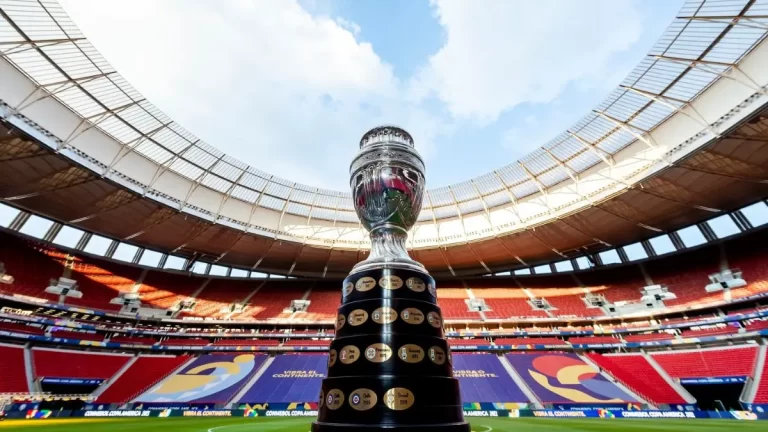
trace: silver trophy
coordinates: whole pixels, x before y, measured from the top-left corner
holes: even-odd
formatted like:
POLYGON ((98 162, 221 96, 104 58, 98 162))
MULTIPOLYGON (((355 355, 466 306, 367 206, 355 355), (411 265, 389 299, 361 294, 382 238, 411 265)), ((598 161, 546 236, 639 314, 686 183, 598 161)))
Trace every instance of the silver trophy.
POLYGON ((350 166, 350 181, 355 210, 363 225, 370 232, 371 244, 371 252, 368 258, 353 267, 352 274, 362 271, 382 267, 413 270, 426 272, 424 266, 410 258, 406 249, 408 230, 413 227, 421 210, 425 181, 425 167, 423 161, 414 147, 414 141, 410 134, 401 128, 393 126, 381 126, 372 129, 364 134, 360 142, 360 149, 350 166))

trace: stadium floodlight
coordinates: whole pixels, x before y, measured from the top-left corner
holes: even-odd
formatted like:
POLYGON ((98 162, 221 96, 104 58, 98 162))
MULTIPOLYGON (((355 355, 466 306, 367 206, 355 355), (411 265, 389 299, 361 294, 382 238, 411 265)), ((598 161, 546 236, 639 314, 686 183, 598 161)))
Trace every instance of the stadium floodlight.
POLYGON ((742 272, 738 269, 727 269, 720 272, 709 275, 710 283, 705 286, 705 290, 708 292, 713 292, 722 291, 725 289, 730 289, 742 287, 748 285, 742 276, 742 272))
POLYGON ((656 301, 673 300, 677 298, 676 294, 669 291, 667 285, 662 285, 656 284, 644 287, 642 291, 643 294, 641 298, 642 301, 651 302, 656 301))
POLYGON ((12 284, 14 281, 14 277, 6 273, 6 271, 5 266, 3 262, 0 262, 0 283, 5 284, 12 284))
POLYGON ((76 298, 82 298, 82 292, 78 290, 77 281, 68 278, 60 277, 57 281, 53 282, 56 284, 48 287, 45 290, 46 293, 76 298))
POLYGON ((302 312, 306 312, 310 304, 310 300, 292 300, 290 306, 284 311, 289 313, 302 312))
POLYGON ((469 299, 465 300, 469 311, 480 312, 490 310, 485 301, 485 299, 478 299, 469 299))
POLYGON ((137 293, 120 293, 119 296, 112 299, 110 301, 111 304, 116 304, 126 306, 136 306, 140 305, 140 295, 137 293))

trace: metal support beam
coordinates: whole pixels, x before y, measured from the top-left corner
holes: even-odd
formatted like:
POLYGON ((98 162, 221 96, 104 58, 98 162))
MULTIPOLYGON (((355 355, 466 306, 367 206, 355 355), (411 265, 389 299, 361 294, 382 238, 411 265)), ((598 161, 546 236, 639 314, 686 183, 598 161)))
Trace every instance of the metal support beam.
POLYGON ((477 254, 472 247, 470 243, 466 232, 466 228, 462 212, 460 208, 454 192, 451 186, 448 186, 448 189, 453 202, 457 211, 458 216, 461 223, 463 235, 464 235, 464 242, 467 247, 481 266, 488 272, 492 272, 484 262, 477 254))
MULTIPOLYGON (((436 231, 436 238, 437 248, 450 272, 455 278, 456 274, 451 265, 445 254, 444 249, 446 249, 442 245, 440 239, 440 227, 437 221, 433 209, 432 211, 432 215, 433 223, 435 227, 436 231)), ((431 195, 428 189, 423 193, 429 203, 429 208, 434 209, 434 205, 431 199, 431 195)))
POLYGON ((656 144, 650 138, 650 132, 626 122, 615 118, 607 114, 603 111, 599 111, 593 110, 593 112, 609 121, 618 127, 626 131, 645 144, 650 148, 655 148, 656 144), (648 135, 649 138, 647 138, 643 135, 648 135))
POLYGON ((75 250, 82 251, 87 246, 93 235, 92 233, 88 232, 84 232, 77 243, 76 244, 74 248, 75 250))
POLYGON ((158 263, 157 268, 162 269, 164 268, 167 262, 169 256, 170 255, 166 253, 162 253, 158 263))
POLYGON ((653 246, 650 242, 649 240, 644 240, 640 242, 640 243, 646 253, 648 257, 653 257, 657 256, 657 254, 653 246))
POLYGON ((578 188, 579 178, 579 174, 574 171, 567 165, 553 154, 550 150, 545 147, 542 147, 542 150, 557 164, 564 169, 566 173, 574 182, 578 188))
MULTIPOLYGON (((716 138, 722 135, 712 127, 703 116, 693 105, 690 101, 686 101, 634 88, 634 87, 620 85, 620 88, 642 96, 667 107, 671 109, 673 112, 682 114, 703 126, 711 132, 716 138), (687 107, 690 108, 699 118, 690 115, 682 109, 687 107), (674 105, 672 102, 682 105, 678 106, 674 105)), ((648 141, 643 141, 650 145, 653 145, 648 141)), ((637 139, 643 139, 645 138, 639 137, 637 139)))
POLYGON ((742 232, 747 231, 754 228, 751 222, 747 218, 741 210, 737 210, 729 214, 729 216, 734 222, 737 226, 742 232))
POLYGON ((683 64, 690 67, 739 83, 757 92, 768 95, 768 90, 761 86, 734 63, 721 62, 705 60, 701 57, 694 59, 690 59, 661 55, 653 55, 654 58, 674 63, 683 64), (747 81, 739 79, 728 71, 738 71, 747 81), (713 67, 728 68, 725 72, 713 68, 713 67))
POLYGON ((614 249, 616 250, 621 262, 624 263, 630 262, 630 260, 626 252, 623 247, 621 247, 614 249))
POLYGON ((596 155, 608 165, 612 166, 614 165, 613 156, 603 151, 597 147, 592 143, 582 138, 574 132, 568 130, 567 133, 576 140, 583 145, 590 151, 596 155))
POLYGON ((752 15, 746 16, 714 15, 712 16, 678 16, 677 19, 704 22, 711 22, 756 29, 761 30, 768 30, 768 24, 761 22, 755 20, 768 19, 768 15, 752 15))
POLYGON ((718 240, 717 236, 707 221, 696 224, 696 225, 702 233, 705 238, 708 242, 712 242, 718 240))
POLYGON ((52 242, 61 230, 63 226, 61 223, 55 222, 49 227, 49 228, 45 234, 41 239, 46 242, 52 242))
POLYGON ((12 220, 8 225, 8 229, 19 232, 31 217, 31 214, 23 211, 19 211, 19 212, 12 220))
POLYGON ((576 258, 571 258, 570 260, 572 267, 573 270, 580 270, 580 268, 578 264, 578 262, 576 258))
POLYGON ((140 247, 139 247, 134 255, 134 256, 131 262, 135 264, 138 264, 141 260, 143 256, 145 249, 140 247))
MULTIPOLYGON (((538 177, 531 172, 527 167, 524 162, 518 161, 519 166, 521 167, 526 174, 535 184, 541 193, 546 196, 547 194, 547 188, 539 181, 538 177)), ((551 207, 550 210, 551 213, 551 207)))
POLYGON ((118 241, 114 240, 112 240, 106 251, 104 255, 107 258, 112 258, 118 247, 119 243, 118 241))
POLYGON ((668 236, 676 250, 684 250, 686 247, 684 243, 681 238, 677 232, 672 232, 668 234, 668 236))

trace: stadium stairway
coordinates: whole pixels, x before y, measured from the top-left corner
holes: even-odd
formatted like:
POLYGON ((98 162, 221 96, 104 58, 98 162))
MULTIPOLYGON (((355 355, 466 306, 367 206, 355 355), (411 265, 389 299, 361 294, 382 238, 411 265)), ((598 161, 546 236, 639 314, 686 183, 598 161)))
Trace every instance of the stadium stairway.
POLYGON ((615 354, 606 354, 591 353, 587 355, 591 361, 599 366, 603 371, 608 373, 644 399, 655 405, 687 403, 685 397, 679 393, 675 387, 669 384, 645 358, 642 354, 631 353, 615 354))
POLYGON ((24 355, 24 366, 25 376, 28 386, 30 392, 40 391, 41 390, 37 387, 38 383, 35 379, 34 364, 32 351, 30 347, 26 346, 23 353, 24 355))
POLYGON ((614 383, 619 388, 639 401, 648 405, 653 409, 657 409, 657 407, 647 398, 637 392, 631 387, 627 385, 621 380, 618 379, 599 366, 592 358, 591 356, 585 355, 577 354, 585 363, 591 366, 609 381, 614 383))
POLYGON ((541 401, 537 398, 535 394, 521 377, 503 354, 498 356, 502 365, 522 392, 533 405, 536 409, 543 409, 544 407, 541 401))
POLYGON ((742 402, 749 403, 766 403, 768 400, 768 371, 765 367, 767 346, 762 344, 759 348, 755 363, 754 374, 753 379, 748 383, 748 387, 745 391, 745 396, 742 402))
MULTIPOLYGON (((144 394, 166 378, 177 371, 181 370, 194 362, 197 356, 178 356, 180 357, 175 357, 181 361, 176 363, 176 367, 170 367, 162 374, 158 374, 157 379, 154 379, 152 383, 144 385, 133 394, 130 398, 130 402, 134 403, 144 394)), ((150 356, 146 356, 145 358, 150 358, 150 356)))
POLYGON ((123 405, 163 379, 176 370, 181 365, 187 362, 189 356, 180 356, 140 355, 134 359, 130 367, 115 377, 107 387, 99 394, 99 400, 105 403, 112 403, 123 405))
POLYGON ((696 403, 696 399, 676 380, 672 378, 656 360, 649 354, 642 350, 642 354, 646 360, 666 382, 669 385, 680 395, 683 397, 686 402, 691 404, 696 403))
POLYGON ((269 367, 276 357, 271 356, 265 360, 255 374, 253 374, 249 380, 245 382, 239 390, 235 392, 231 399, 224 405, 228 409, 235 409, 236 405, 239 400, 243 398, 248 391, 259 379, 269 367))
POLYGON ((98 397, 103 394, 105 390, 122 377, 125 372, 133 366, 139 357, 136 355, 126 362, 114 375, 109 378, 92 393, 92 396, 98 397))
POLYGON ((33 348, 32 353, 32 358, 36 378, 63 378, 108 379, 124 366, 132 356, 127 354, 77 351, 43 348, 33 348))
POLYGON ((655 361, 662 366, 669 375, 675 378, 723 377, 734 376, 753 376, 757 347, 753 345, 740 345, 740 346, 706 348, 658 352, 651 354, 655 361))
POLYGON ((0 358, 2 358, 2 367, 0 367, 0 393, 25 393, 29 391, 28 384, 25 380, 25 375, 22 374, 22 369, 26 369, 24 362, 24 348, 20 346, 0 344, 0 358))

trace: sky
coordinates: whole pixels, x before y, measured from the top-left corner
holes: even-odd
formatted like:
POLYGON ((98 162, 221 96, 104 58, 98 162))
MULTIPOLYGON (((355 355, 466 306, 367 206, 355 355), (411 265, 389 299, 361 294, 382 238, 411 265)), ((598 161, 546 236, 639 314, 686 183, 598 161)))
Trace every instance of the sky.
POLYGON ((63 6, 90 41, 125 78, 167 115, 206 142, 256 168, 287 179, 322 188, 348 191, 348 168, 364 131, 381 124, 396 124, 411 132, 427 166, 427 186, 433 188, 459 182, 516 161, 575 123, 614 89, 651 48, 683 4, 680 0, 269 0, 60 0, 63 6))

